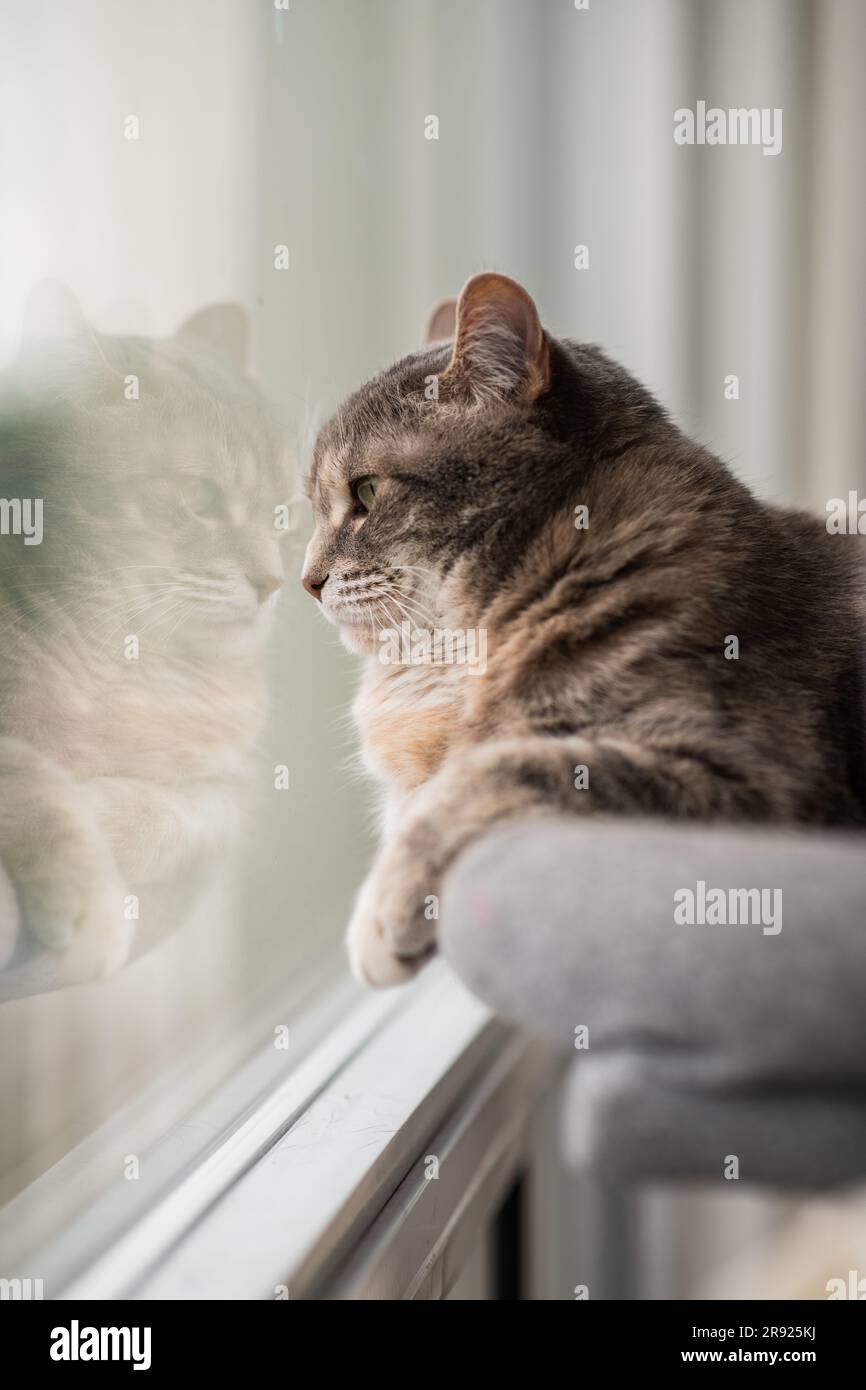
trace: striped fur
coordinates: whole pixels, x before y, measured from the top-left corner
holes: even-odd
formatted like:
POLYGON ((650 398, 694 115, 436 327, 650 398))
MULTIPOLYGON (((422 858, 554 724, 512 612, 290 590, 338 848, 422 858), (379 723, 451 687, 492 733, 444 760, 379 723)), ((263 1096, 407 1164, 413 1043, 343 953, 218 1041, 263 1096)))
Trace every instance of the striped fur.
MULTIPOLYGON (((369 628, 354 626, 348 643, 368 655, 356 711, 370 766, 399 797, 399 810, 350 926, 350 950, 357 973, 379 985, 408 977, 435 946, 429 903, 450 863, 468 842, 505 817, 532 814, 622 814, 862 828, 866 823, 866 753, 864 749, 864 566, 860 539, 828 535, 822 521, 758 501, 715 456, 686 438, 648 392, 597 348, 543 336, 546 367, 539 376, 537 348, 521 382, 514 377, 514 337, 495 320, 512 282, 498 283, 472 327, 466 355, 458 309, 457 340, 404 358, 358 391, 320 435, 309 482, 318 522, 306 565, 325 581, 322 607, 340 622, 339 589, 359 574, 357 614, 368 611, 369 628), (376 659, 378 618, 363 596, 376 592, 395 621, 399 603, 441 625, 487 630, 487 672, 384 667, 376 659), (350 483, 369 474, 381 480, 367 516, 351 514, 350 483), (577 507, 589 508, 586 529, 575 526, 577 507), (497 344, 508 338, 506 360, 496 364, 497 344), (439 380, 439 399, 428 399, 430 377, 439 380), (588 768, 588 788, 574 785, 582 767, 588 768), (739 642, 739 659, 727 659, 732 636, 739 642), (479 348, 485 320, 495 328, 479 348)), ((509 325, 525 303, 511 303, 509 325)))

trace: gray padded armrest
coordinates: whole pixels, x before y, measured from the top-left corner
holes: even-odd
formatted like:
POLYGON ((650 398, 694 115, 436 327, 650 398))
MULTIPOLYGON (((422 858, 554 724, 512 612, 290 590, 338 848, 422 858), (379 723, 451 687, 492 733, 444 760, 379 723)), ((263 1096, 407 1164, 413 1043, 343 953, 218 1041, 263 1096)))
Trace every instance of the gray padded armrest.
POLYGON ((576 1160, 615 1176, 721 1176, 727 1155, 739 1157, 741 1178, 807 1186, 834 1183, 866 1174, 866 839, 622 821, 532 821, 501 829, 469 849, 448 877, 442 904, 443 951, 470 988, 498 1012, 558 1041, 576 1058, 565 1122, 568 1145, 576 1160), (766 935, 760 925, 676 925, 674 893, 702 880, 710 887, 782 889, 782 930, 766 935), (574 1051, 575 1027, 587 1026, 589 1050, 574 1051))

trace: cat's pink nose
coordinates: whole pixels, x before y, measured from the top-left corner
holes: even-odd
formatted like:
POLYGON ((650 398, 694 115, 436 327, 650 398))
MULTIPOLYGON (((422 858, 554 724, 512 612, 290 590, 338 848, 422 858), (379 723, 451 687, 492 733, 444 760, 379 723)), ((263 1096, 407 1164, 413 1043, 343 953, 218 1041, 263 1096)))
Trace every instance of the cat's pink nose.
POLYGON ((315 577, 305 572, 302 576, 302 582, 303 586, 312 597, 321 602, 322 600, 322 591, 327 580, 328 576, 321 578, 315 577))
POLYGON ((250 575, 248 578, 257 595, 259 604, 263 604, 270 596, 281 588, 283 584, 282 578, 272 575, 254 576, 250 575))

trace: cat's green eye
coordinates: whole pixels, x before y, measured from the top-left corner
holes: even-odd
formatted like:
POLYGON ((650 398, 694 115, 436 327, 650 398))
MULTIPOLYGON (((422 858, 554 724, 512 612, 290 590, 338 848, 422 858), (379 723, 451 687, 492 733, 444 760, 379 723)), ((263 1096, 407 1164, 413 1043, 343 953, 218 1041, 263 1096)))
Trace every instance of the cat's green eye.
POLYGON ((352 486, 352 495, 355 500, 366 513, 371 509, 378 485, 378 478, 371 476, 356 481, 352 486))
POLYGON ((197 516, 209 519, 220 515, 222 508, 222 494, 216 484, 204 477, 191 477, 184 480, 182 488, 184 502, 190 510, 197 516))

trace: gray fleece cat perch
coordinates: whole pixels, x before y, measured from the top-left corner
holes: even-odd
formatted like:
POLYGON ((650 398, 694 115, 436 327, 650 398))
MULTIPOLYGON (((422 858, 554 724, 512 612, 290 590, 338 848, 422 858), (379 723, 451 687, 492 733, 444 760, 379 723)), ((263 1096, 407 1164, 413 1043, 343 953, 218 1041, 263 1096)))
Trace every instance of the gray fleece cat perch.
POLYGON ((834 1185, 866 1176, 866 846, 862 837, 622 821, 565 821, 525 821, 494 832, 467 851, 449 876, 442 904, 444 954, 469 987, 496 1011, 561 1044, 573 1058, 564 1117, 566 1147, 576 1162, 612 1179, 722 1178, 730 1155, 738 1157, 740 1181, 811 1188, 834 1185), (782 929, 775 936, 758 925, 687 925, 674 922, 675 892, 706 887, 781 889, 782 929), (575 1051, 575 1029, 587 1028, 589 1048, 575 1051))

